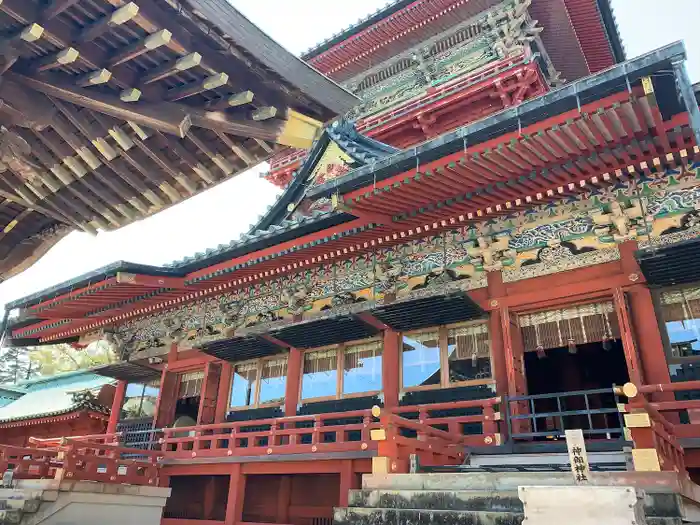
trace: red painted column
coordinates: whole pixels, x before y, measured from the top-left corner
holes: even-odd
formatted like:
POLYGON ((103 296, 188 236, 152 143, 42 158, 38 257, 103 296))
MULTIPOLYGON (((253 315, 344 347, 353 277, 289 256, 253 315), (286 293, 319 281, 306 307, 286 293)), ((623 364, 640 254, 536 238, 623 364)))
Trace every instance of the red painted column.
POLYGON ((290 347, 287 368, 287 376, 285 388, 285 393, 284 412, 285 416, 296 416, 299 399, 301 385, 302 363, 302 352, 296 348, 290 347))
POLYGON ((352 460, 345 460, 341 463, 340 478, 340 483, 339 506, 342 507, 347 507, 349 502, 349 491, 356 488, 356 481, 357 477, 354 472, 352 460))
POLYGON ((156 407, 155 428, 162 428, 170 426, 173 422, 175 413, 177 399, 177 390, 179 386, 179 378, 177 372, 169 372, 169 364, 174 363, 177 359, 177 344, 172 343, 167 362, 164 366, 162 371, 158 398, 156 407))
POLYGON ((222 362, 208 362, 205 367, 205 374, 202 387, 198 412, 197 424, 202 425, 213 424, 216 418, 217 400, 221 377, 222 369, 222 362))
MULTIPOLYGON (((666 384, 671 382, 662 338, 650 290, 643 283, 631 287, 627 293, 630 317, 641 364, 641 373, 642 381, 648 384, 666 384)), ((631 241, 620 244, 621 262, 622 271, 630 278, 630 283, 634 282, 633 279, 642 280, 643 276, 640 268, 634 256, 634 252, 638 249, 637 241, 631 241)))
POLYGON ((234 525, 242 521, 245 492, 245 476, 241 470, 241 463, 232 464, 228 495, 225 521, 225 525, 234 525))
POLYGON ((230 402, 230 394, 231 382, 233 371, 233 367, 231 363, 223 361, 220 381, 217 395, 216 408, 215 423, 220 423, 225 422, 230 402))
POLYGON ((389 409, 397 407, 399 403, 399 394, 401 385, 399 384, 400 370, 400 356, 401 334, 390 329, 384 330, 384 345, 382 359, 382 380, 384 400, 384 406, 389 409))
POLYGON ((645 285, 634 287, 628 291, 629 308, 640 357, 642 363, 643 381, 648 384, 666 384, 671 382, 666 356, 650 290, 645 285))
POLYGON ((283 475, 280 480, 280 484, 278 493, 277 502, 276 523, 283 524, 289 523, 289 519, 291 499, 292 475, 283 475))
MULTIPOLYGON (((508 377, 504 343, 501 313, 500 308, 495 308, 489 312, 489 331, 491 343, 491 348, 497 394, 502 396, 509 395, 508 377)), ((501 272, 489 272, 487 276, 489 301, 497 301, 506 295, 505 286, 502 280, 502 276, 501 272)))
POLYGON ((642 385, 642 371, 637 348, 632 328, 631 318, 624 292, 621 288, 616 288, 613 292, 613 297, 619 324, 622 343, 628 369, 630 381, 637 385, 642 385))
POLYGON ((120 415, 126 393, 127 381, 123 380, 119 380, 116 387, 113 400, 106 432, 108 434, 112 434, 116 432, 118 423, 120 418, 120 415))

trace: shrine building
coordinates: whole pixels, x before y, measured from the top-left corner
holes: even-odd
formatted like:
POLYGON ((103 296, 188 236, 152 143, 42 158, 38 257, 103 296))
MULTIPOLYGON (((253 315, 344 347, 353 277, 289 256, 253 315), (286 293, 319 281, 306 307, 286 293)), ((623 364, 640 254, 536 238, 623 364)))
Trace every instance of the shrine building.
MULTIPOLYGON (((139 0, 140 10, 124 24, 144 38, 122 50, 91 49, 125 77, 107 88, 83 87, 96 97, 89 103, 68 94, 79 89, 51 86, 34 62, 4 74, 52 102, 56 117, 44 130, 17 131, 31 146, 27 167, 39 163, 57 176, 85 157, 98 161, 81 181, 113 181, 124 166, 120 187, 140 182, 113 202, 82 193, 66 200, 96 213, 51 212, 89 229, 111 221, 124 206, 136 217, 139 201, 152 213, 177 201, 269 158, 268 180, 284 189, 278 199, 237 239, 160 267, 118 262, 8 304, 4 326, 7 344, 22 347, 66 342, 80 348, 100 339, 111 343, 120 361, 89 371, 115 386, 106 427, 86 437, 84 428, 60 427, 77 443, 112 443, 157 459, 159 485, 172 488, 161 520, 164 525, 259 523, 330 525, 335 507, 346 507, 363 474, 395 473, 469 465, 467 458, 566 453, 565 430, 582 429, 592 468, 677 475, 685 488, 700 478, 700 232, 700 109, 686 70, 686 49, 681 41, 627 60, 608 0, 397 0, 306 53, 299 64, 259 45, 265 36, 222 0, 195 0, 185 3, 139 0), (201 55, 196 80, 183 72, 185 57, 150 66, 146 78, 157 84, 138 121, 116 90, 149 83, 123 63, 156 53, 146 43, 161 31, 173 32, 169 43, 156 48, 171 57, 176 48, 201 55), (212 70, 201 71, 204 62, 234 68, 225 87, 211 88, 212 70), (229 83, 241 78, 256 85, 235 93, 229 83), (176 130, 176 116, 186 112, 192 128, 176 130), (162 15, 177 7, 181 29, 162 15), (631 465, 615 460, 631 449, 631 465), (206 108, 217 108, 222 119, 209 117, 206 108), (116 157, 104 156, 106 138, 116 157)), ((32 19, 10 0, 2 0, 0 13, 21 23, 32 19)), ((81 30, 89 36, 122 31, 122 26, 96 21, 81 30)), ((89 0, 71 1, 61 21, 87 15, 89 0)), ((0 409, 0 443, 15 444, 2 416, 23 397, 0 409)), ((61 65, 63 77, 80 71, 61 65)))

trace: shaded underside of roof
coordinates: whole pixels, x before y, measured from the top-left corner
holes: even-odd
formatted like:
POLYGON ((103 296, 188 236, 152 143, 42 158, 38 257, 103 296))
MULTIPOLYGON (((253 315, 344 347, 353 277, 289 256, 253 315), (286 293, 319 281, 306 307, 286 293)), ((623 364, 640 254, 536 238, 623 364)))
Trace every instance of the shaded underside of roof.
POLYGON ((81 0, 49 3, 38 0, 7 0, 0 3, 0 23, 5 44, 0 51, 0 127, 0 279, 5 279, 26 268, 70 230, 96 232, 116 229, 151 215, 229 179, 270 157, 281 144, 309 147, 319 124, 349 110, 358 99, 276 44, 224 0, 162 1, 81 0))
POLYGON ((652 246, 636 252, 635 256, 646 279, 648 284, 652 286, 670 286, 700 282, 700 259, 697 255, 700 251, 700 239, 691 239, 668 246, 652 246))

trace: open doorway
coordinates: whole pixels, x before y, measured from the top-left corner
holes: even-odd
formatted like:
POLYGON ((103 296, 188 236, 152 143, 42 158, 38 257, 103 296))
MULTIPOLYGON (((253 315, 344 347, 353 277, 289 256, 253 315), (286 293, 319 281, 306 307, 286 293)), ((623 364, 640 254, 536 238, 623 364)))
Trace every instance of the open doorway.
POLYGON ((622 344, 619 340, 611 340, 604 343, 598 342, 554 348, 539 352, 535 351, 526 352, 525 359, 526 377, 529 395, 566 394, 559 397, 554 396, 533 399, 532 407, 537 414, 552 414, 537 420, 538 432, 561 431, 578 428, 583 429, 589 438, 598 439, 607 439, 621 437, 607 429, 616 429, 620 427, 617 411, 617 401, 612 391, 613 385, 622 385, 629 380, 628 370, 622 344), (596 413, 602 409, 609 409, 612 413, 596 413))
POLYGON ((204 371, 198 371, 196 372, 184 373, 180 375, 178 393, 175 411, 174 427, 178 427, 195 426, 198 419, 202 388, 204 377, 204 371))

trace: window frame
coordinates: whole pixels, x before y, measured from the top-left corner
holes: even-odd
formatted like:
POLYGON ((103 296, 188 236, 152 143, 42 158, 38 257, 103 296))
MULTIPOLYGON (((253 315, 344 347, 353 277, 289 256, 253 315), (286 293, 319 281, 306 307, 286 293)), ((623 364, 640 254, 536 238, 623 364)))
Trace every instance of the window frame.
POLYGON ((662 341, 666 362, 667 368, 673 365, 682 365, 688 363, 693 363, 700 362, 700 355, 688 357, 674 357, 665 321, 663 319, 663 314, 662 293, 671 292, 693 288, 700 289, 700 281, 695 281, 697 282, 667 286, 656 287, 650 289, 657 324, 662 341))
POLYGON ((299 383, 299 395, 298 402, 299 404, 366 397, 381 395, 384 387, 382 376, 382 388, 379 390, 373 390, 349 394, 343 394, 344 378, 344 363, 345 349, 356 345, 380 342, 382 350, 382 366, 383 368, 384 350, 384 342, 382 336, 375 336, 375 337, 319 347, 306 349, 302 350, 299 383), (307 353, 326 351, 336 349, 336 393, 332 396, 321 396, 317 397, 303 398, 304 359, 307 353))
POLYGON ((494 370, 493 365, 493 347, 488 318, 485 320, 478 320, 455 323, 402 332, 400 333, 399 364, 400 395, 407 392, 436 390, 469 386, 495 385, 496 381, 493 375, 494 370), (487 379, 477 379, 454 382, 450 382, 449 377, 449 359, 448 338, 450 329, 479 325, 486 324, 489 336, 489 355, 491 370, 491 378, 487 379), (437 330, 438 334, 439 357, 440 363, 440 383, 433 385, 420 385, 409 387, 404 387, 403 339, 406 335, 429 332, 437 330))
POLYGON ((229 384, 228 395, 229 398, 227 402, 229 412, 234 411, 239 411, 262 408, 271 408, 284 406, 286 394, 287 383, 290 379, 288 366, 289 362, 289 354, 285 353, 253 359, 244 360, 232 363, 233 367, 229 384), (285 395, 280 402, 259 403, 262 379, 263 362, 278 359, 281 357, 286 358, 287 364, 287 369, 285 385, 285 395), (231 406, 231 395, 236 373, 235 372, 235 367, 241 365, 246 365, 254 362, 256 366, 256 380, 255 389, 253 397, 255 402, 245 406, 231 406))

